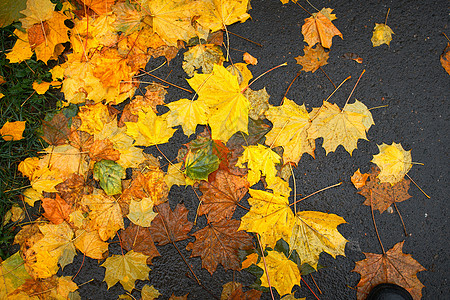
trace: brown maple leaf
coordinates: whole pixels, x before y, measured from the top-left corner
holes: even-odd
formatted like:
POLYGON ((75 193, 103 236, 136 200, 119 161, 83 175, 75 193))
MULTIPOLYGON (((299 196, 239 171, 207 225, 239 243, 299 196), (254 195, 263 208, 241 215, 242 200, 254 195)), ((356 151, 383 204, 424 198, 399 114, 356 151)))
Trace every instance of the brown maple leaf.
POLYGON ((325 51, 323 47, 319 44, 314 47, 304 47, 303 51, 305 55, 296 57, 297 64, 299 64, 303 67, 300 71, 310 72, 314 73, 320 67, 326 65, 329 57, 329 53, 325 51))
POLYGON ((193 235, 196 237, 196 242, 187 244, 187 250, 192 250, 191 257, 200 256, 202 260, 202 267, 208 270, 210 274, 214 273, 219 263, 226 269, 237 270, 241 270, 240 261, 238 254, 238 250, 250 250, 253 246, 252 239, 250 235, 244 231, 237 231, 240 225, 240 220, 227 220, 223 219, 216 223, 210 223, 204 228, 195 232, 193 235))
POLYGON ((49 198, 42 198, 42 206, 46 212, 42 215, 49 220, 54 224, 59 224, 65 221, 69 221, 69 216, 72 211, 72 207, 65 200, 60 197, 57 193, 55 199, 49 198))
POLYGON ((69 144, 76 148, 81 152, 85 152, 89 151, 89 149, 94 141, 94 136, 84 131, 82 131, 76 130, 71 133, 69 137, 69 144))
POLYGON ((65 144, 68 139, 70 133, 70 129, 68 125, 69 120, 61 111, 52 117, 49 121, 43 120, 42 123, 42 130, 43 132, 41 137, 48 143, 55 146, 65 144))
POLYGON ((238 203, 244 196, 248 192, 249 184, 245 177, 235 175, 223 170, 218 170, 215 175, 214 181, 210 182, 204 181, 200 181, 199 188, 203 195, 200 197, 201 204, 197 215, 207 214, 209 221, 217 222, 223 219, 231 219, 238 203))
POLYGON ((225 284, 224 283, 221 296, 221 300, 256 300, 260 299, 261 295, 262 295, 262 291, 258 291, 253 289, 243 292, 242 288, 242 284, 237 282, 229 282, 225 284))
POLYGON ((128 202, 132 200, 139 201, 143 198, 150 197, 155 205, 161 204, 167 200, 169 190, 167 185, 164 180, 164 172, 154 166, 149 167, 150 170, 143 174, 139 172, 137 176, 133 179, 128 187, 123 191, 122 196, 122 200, 128 202))
POLYGON ((402 202, 412 197, 408 193, 409 186, 410 184, 410 180, 404 178, 399 182, 393 185, 388 182, 382 183, 380 181, 377 177, 380 171, 377 167, 373 167, 369 176, 369 181, 366 181, 366 184, 357 192, 366 198, 366 200, 363 204, 368 206, 372 205, 374 209, 378 209, 382 214, 391 204, 398 202, 402 202))
POLYGON ((155 242, 159 245, 164 245, 178 241, 184 240, 188 238, 188 234, 192 228, 193 224, 192 222, 188 221, 187 216, 188 212, 189 212, 183 204, 178 204, 174 211, 171 210, 169 204, 167 202, 154 207, 158 214, 153 220, 149 229, 152 237, 155 242))
POLYGON ((84 195, 92 193, 93 187, 86 184, 84 177, 78 174, 73 173, 70 177, 63 182, 54 187, 59 191, 60 195, 68 204, 72 206, 76 205, 79 199, 84 195))
POLYGON ((152 264, 152 259, 160 255, 155 245, 148 229, 131 223, 125 230, 121 232, 120 237, 122 242, 122 246, 128 251, 138 252, 148 256, 147 260, 147 264, 152 264))
POLYGON ((413 299, 420 299, 422 294, 421 290, 424 286, 418 279, 416 273, 426 269, 415 260, 414 260, 410 254, 405 254, 402 252, 403 242, 398 243, 384 254, 365 253, 366 259, 356 262, 356 265, 353 271, 361 274, 361 279, 357 286, 357 300, 364 299, 372 288, 382 283, 391 283, 396 284, 404 288, 412 295, 413 299))

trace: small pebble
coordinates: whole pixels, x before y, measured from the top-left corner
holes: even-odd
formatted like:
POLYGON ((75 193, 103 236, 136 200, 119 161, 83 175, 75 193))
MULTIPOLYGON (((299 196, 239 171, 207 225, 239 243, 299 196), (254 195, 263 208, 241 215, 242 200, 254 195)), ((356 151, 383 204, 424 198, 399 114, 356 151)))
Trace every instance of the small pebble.
POLYGON ((387 212, 391 214, 393 213, 393 209, 391 205, 390 207, 387 208, 387 212))

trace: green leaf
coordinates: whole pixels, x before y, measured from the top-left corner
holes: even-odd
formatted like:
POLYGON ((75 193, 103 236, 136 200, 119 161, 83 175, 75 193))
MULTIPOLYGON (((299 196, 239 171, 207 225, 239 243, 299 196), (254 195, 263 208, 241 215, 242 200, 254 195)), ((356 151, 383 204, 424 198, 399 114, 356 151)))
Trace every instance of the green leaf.
POLYGON ((25 17, 19 12, 26 9, 26 0, 3 0, 1 1, 0 2, 0 27, 4 27, 14 22, 19 20, 19 18, 25 17))
POLYGON ((26 270, 24 266, 24 261, 18 251, 0 264, 0 299, 7 299, 7 294, 13 291, 23 284, 24 284, 27 279, 32 279, 26 270))
POLYGON ((185 171, 187 176, 193 180, 208 180, 208 175, 218 169, 220 163, 219 159, 216 155, 212 154, 210 149, 205 148, 199 150, 194 153, 192 151, 188 152, 185 163, 185 171))
POLYGON ((102 160, 99 162, 95 163, 94 168, 94 179, 99 181, 100 185, 106 193, 108 195, 113 195, 118 194, 122 192, 121 179, 125 178, 125 169, 120 165, 113 161, 109 160, 102 160))

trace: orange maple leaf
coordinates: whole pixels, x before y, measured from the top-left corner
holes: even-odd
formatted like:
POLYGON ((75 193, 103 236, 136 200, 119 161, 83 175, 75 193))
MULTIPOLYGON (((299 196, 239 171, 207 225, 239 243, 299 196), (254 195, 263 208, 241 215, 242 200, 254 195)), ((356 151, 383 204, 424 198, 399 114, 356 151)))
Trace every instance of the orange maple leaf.
POLYGON ((63 199, 61 198, 59 194, 56 194, 56 199, 48 198, 42 198, 42 206, 46 212, 42 215, 48 219, 54 224, 59 224, 65 221, 69 221, 69 216, 72 211, 72 207, 63 199))
POLYGON ((325 48, 330 48, 332 44, 332 40, 333 36, 338 35, 343 39, 342 33, 334 26, 331 19, 333 19, 336 17, 329 18, 325 15, 333 16, 335 15, 330 15, 331 9, 325 9, 324 7, 321 11, 306 19, 305 18, 305 23, 302 27, 302 33, 306 42, 307 42, 310 47, 314 46, 316 43, 320 43, 325 48))
POLYGON ((361 274, 361 279, 357 286, 357 299, 360 300, 365 299, 370 290, 374 287, 382 283, 394 283, 404 288, 412 295, 413 299, 417 300, 421 298, 422 293, 421 291, 424 286, 418 279, 416 273, 426 269, 415 260, 414 260, 410 254, 405 254, 401 251, 405 241, 398 243, 390 250, 383 254, 364 253, 366 257, 364 260, 356 262, 356 265, 353 271, 361 274))

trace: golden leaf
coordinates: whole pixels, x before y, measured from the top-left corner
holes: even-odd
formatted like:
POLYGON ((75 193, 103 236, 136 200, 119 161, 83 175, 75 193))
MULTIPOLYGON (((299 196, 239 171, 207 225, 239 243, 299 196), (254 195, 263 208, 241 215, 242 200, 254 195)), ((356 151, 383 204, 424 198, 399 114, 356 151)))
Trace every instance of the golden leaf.
POLYGON ((302 33, 306 42, 307 42, 310 47, 314 46, 316 43, 320 43, 325 48, 330 48, 332 44, 332 40, 333 36, 338 35, 343 39, 341 32, 337 29, 331 21, 325 14, 330 15, 331 10, 324 8, 321 11, 306 19, 305 18, 305 23, 302 27, 302 33))
POLYGON ((280 296, 291 293, 292 288, 296 285, 300 285, 301 276, 299 270, 297 266, 294 262, 290 260, 282 253, 275 251, 268 251, 268 255, 265 257, 265 264, 262 259, 257 266, 263 269, 264 273, 261 278, 261 286, 269 287, 267 276, 270 278, 270 282, 271 286, 275 288, 278 292, 280 296), (266 271, 265 266, 266 264, 267 270, 267 274, 266 271))
POLYGON ((344 219, 334 214, 330 214, 314 211, 301 211, 296 214, 296 220, 289 243, 291 250, 296 250, 301 260, 302 264, 306 263, 316 269, 320 253, 325 252, 329 254, 335 258, 337 254, 346 256, 344 251, 347 240, 338 232, 337 227, 339 224, 346 223, 344 219))
POLYGON ((392 39, 392 34, 395 34, 394 33, 390 27, 385 24, 380 24, 376 23, 374 28, 373 35, 371 39, 373 46, 374 47, 379 46, 383 44, 387 44, 389 46, 392 39))
POLYGON ((261 235, 261 242, 263 246, 274 247, 279 239, 290 240, 292 233, 292 228, 295 222, 294 215, 289 205, 288 197, 277 196, 264 191, 249 189, 250 196, 252 197, 247 200, 251 206, 250 211, 240 219, 242 222, 238 230, 245 230, 251 232, 255 232, 261 235))
POLYGON ((28 28, 37 23, 40 23, 50 19, 53 17, 54 7, 55 9, 56 4, 54 4, 49 0, 27 0, 27 8, 20 13, 26 16, 20 19, 23 28, 28 28))
POLYGON ((131 200, 129 207, 129 213, 127 216, 130 221, 135 224, 142 227, 149 227, 152 221, 156 216, 158 214, 153 211, 153 206, 154 204, 151 198, 145 197, 139 201, 131 200))
POLYGON ((188 136, 192 135, 195 131, 198 124, 207 124, 208 114, 209 110, 205 102, 197 100, 198 101, 193 101, 186 99, 180 99, 180 100, 172 102, 166 105, 170 110, 167 119, 168 126, 172 127, 176 126, 181 125, 184 133, 188 136))
POLYGON ((28 38, 28 34, 23 32, 18 29, 15 29, 14 33, 18 38, 12 49, 9 53, 6 53, 6 57, 10 62, 11 63, 19 63, 32 57, 33 53, 30 46, 28 38))
POLYGON ((23 137, 23 132, 25 129, 26 124, 25 126, 26 121, 19 121, 11 122, 7 121, 2 127, 0 130, 0 134, 5 141, 17 140, 21 140, 23 137))
POLYGON ((394 142, 390 145, 384 144, 378 146, 380 153, 373 156, 372 162, 376 164, 380 169, 381 171, 377 178, 382 182, 388 182, 392 185, 402 180, 404 176, 408 173, 412 166, 411 150, 406 152, 401 145, 394 142))
POLYGON ((146 263, 147 256, 143 254, 135 252, 132 250, 123 255, 113 255, 107 258, 105 262, 100 266, 106 268, 105 277, 104 281, 108 284, 108 289, 110 288, 120 281, 124 289, 130 292, 134 289, 136 280, 148 280, 148 274, 150 270, 146 263))
POLYGON ((282 146, 284 150, 283 155, 283 162, 286 163, 290 162, 297 164, 303 154, 307 153, 314 157, 315 141, 309 137, 308 138, 307 130, 310 126, 310 117, 304 105, 299 106, 294 101, 284 98, 282 106, 270 106, 269 110, 265 113, 266 117, 273 123, 273 127, 270 132, 266 135, 266 144, 273 146, 282 146))
POLYGON ((151 110, 145 112, 139 111, 139 118, 137 122, 125 122, 127 129, 127 134, 131 136, 135 139, 134 145, 145 146, 150 146, 154 145, 167 143, 172 136, 175 131, 174 129, 169 128, 165 116, 158 116, 151 110))

